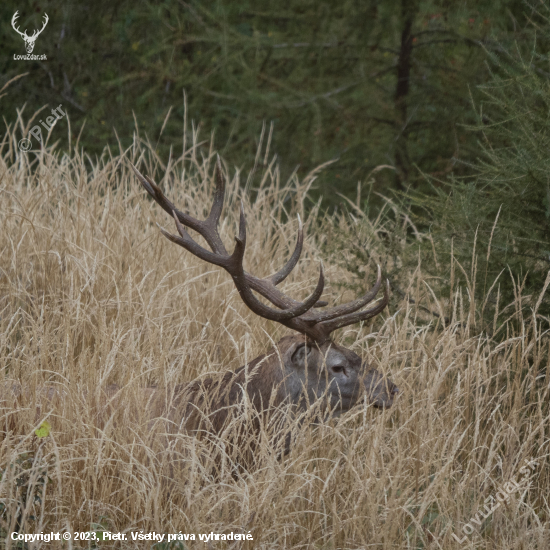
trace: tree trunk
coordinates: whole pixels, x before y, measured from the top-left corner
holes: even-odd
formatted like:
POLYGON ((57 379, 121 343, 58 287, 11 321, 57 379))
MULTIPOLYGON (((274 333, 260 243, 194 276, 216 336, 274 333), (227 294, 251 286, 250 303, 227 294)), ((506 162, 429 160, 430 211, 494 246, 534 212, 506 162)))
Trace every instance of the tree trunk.
POLYGON ((417 2, 413 0, 401 0, 401 16, 402 24, 401 41, 397 69, 397 81, 394 101, 396 112, 396 116, 395 162, 396 170, 395 182, 398 190, 404 190, 404 184, 408 181, 410 165, 410 161, 408 153, 408 119, 408 96, 410 84, 411 60, 413 45, 412 25, 418 8, 417 2))

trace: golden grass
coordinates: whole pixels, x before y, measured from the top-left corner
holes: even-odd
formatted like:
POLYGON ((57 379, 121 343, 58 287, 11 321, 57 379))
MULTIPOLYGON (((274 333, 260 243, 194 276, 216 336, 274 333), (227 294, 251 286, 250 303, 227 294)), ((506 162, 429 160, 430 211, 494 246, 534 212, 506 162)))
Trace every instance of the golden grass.
MULTIPOLYGON (((44 407, 37 423, 34 406, 18 410, 5 404, 0 413, 0 425, 14 427, 0 444, 0 525, 3 537, 12 530, 29 533, 99 529, 99 523, 113 532, 195 533, 252 532, 253 542, 185 542, 185 548, 293 548, 354 549, 441 548, 548 549, 550 537, 548 452, 549 402, 548 338, 536 313, 514 319, 519 328, 498 344, 475 332, 473 322, 478 304, 468 302, 467 293, 457 287, 454 297, 455 323, 436 327, 419 321, 419 309, 404 302, 399 310, 384 311, 374 334, 368 326, 351 327, 337 337, 392 378, 402 391, 396 407, 382 412, 362 404, 338 420, 311 427, 295 425, 296 444, 282 460, 262 433, 255 469, 236 471, 229 443, 222 438, 213 445, 182 434, 174 451, 167 453, 142 422, 120 421, 98 426, 94 416, 94 399, 112 382, 125 387, 123 410, 140 406, 138 389, 153 384, 167 388, 204 374, 234 369, 261 353, 286 332, 284 328, 258 318, 244 307, 226 272, 198 260, 161 236, 155 221, 172 231, 173 223, 145 194, 128 168, 128 158, 165 188, 168 196, 197 216, 205 216, 212 200, 214 153, 195 139, 183 156, 164 167, 151 148, 137 139, 129 152, 92 161, 76 151, 68 158, 45 148, 39 155, 18 153, 13 132, 4 139, 0 164, 0 366, 4 386, 17 381, 38 401, 43 386, 54 386, 65 393, 65 399, 44 407), (528 480, 460 545, 455 539, 488 499, 510 479, 518 479, 525 459, 537 461, 528 480), (49 435, 38 439, 33 432, 45 419, 53 426, 49 435), (177 453, 179 459, 172 483, 166 483, 166 472, 177 453), (212 453, 224 456, 220 470, 212 474, 212 453)), ((282 185, 274 162, 256 174, 254 205, 241 190, 238 172, 230 178, 220 233, 231 250, 240 199, 244 200, 248 224, 247 270, 262 276, 277 269, 293 248, 297 224, 312 177, 282 185)), ((304 256, 283 289, 302 298, 315 284, 319 259, 324 259, 328 281, 351 280, 329 257, 321 258, 320 241, 334 220, 323 218, 315 208, 307 218, 304 256)), ((100 547, 152 548, 153 542, 100 543, 100 547)), ((334 303, 351 297, 328 284, 325 296, 334 303)), ((423 287, 420 268, 403 287, 423 287)), ((38 543, 34 548, 60 548, 62 543, 38 543)), ((429 307, 436 310, 444 299, 433 296, 429 307)), ((73 542, 65 548, 86 548, 84 543, 73 542)), ((244 405, 242 416, 252 415, 244 405)), ((369 266, 372 281, 376 266, 369 266)))

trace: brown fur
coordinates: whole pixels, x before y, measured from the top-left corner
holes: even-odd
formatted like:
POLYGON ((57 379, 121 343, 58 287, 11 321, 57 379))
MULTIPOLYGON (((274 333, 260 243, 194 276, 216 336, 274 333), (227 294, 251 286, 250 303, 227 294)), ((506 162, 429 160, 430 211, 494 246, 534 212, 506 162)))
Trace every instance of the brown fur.
MULTIPOLYGON (((275 347, 233 372, 228 372, 216 379, 209 377, 170 389, 144 388, 140 390, 140 398, 134 410, 119 411, 123 389, 113 384, 104 389, 99 396, 84 396, 86 400, 95 399, 93 410, 99 428, 113 415, 121 414, 129 421, 139 424, 144 421, 166 434, 210 432, 219 435, 227 424, 232 408, 242 403, 244 390, 254 410, 259 416, 272 413, 284 404, 290 405, 297 411, 304 411, 317 400, 321 411, 327 411, 337 415, 349 409, 365 397, 377 408, 391 407, 397 389, 391 381, 384 379, 378 371, 365 365, 355 353, 330 341, 321 345, 309 343, 306 336, 298 334, 282 338, 275 347), (345 369, 347 373, 343 383, 338 381, 335 373, 330 371, 336 361, 336 367, 345 369)), ((3 390, 0 400, 4 421, 3 432, 14 430, 14 412, 29 406, 30 394, 15 384, 3 390)), ((38 393, 36 403, 36 422, 48 410, 61 408, 66 398, 65 391, 49 386, 38 393)))

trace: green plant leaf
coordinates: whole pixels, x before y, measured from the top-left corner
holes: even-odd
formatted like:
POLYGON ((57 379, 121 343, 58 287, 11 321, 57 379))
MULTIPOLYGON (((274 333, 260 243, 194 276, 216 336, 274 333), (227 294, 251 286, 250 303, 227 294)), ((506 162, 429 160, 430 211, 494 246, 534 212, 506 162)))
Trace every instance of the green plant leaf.
POLYGON ((51 428, 51 426, 49 422, 45 421, 43 422, 42 422, 39 428, 34 431, 36 432, 34 432, 37 437, 42 438, 46 437, 50 434, 51 428))

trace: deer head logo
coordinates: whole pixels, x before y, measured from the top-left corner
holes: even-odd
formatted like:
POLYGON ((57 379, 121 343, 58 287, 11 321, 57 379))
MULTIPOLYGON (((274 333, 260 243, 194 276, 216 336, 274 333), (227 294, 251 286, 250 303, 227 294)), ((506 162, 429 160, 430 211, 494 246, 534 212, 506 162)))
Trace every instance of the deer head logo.
POLYGON ((13 17, 11 22, 12 26, 17 33, 21 35, 25 43, 25 47, 28 54, 32 53, 34 48, 35 42, 37 38, 46 26, 49 20, 47 14, 44 14, 44 22, 42 28, 39 30, 34 30, 32 36, 28 37, 26 30, 22 33, 16 26, 16 21, 18 17, 18 11, 16 11, 13 17))

